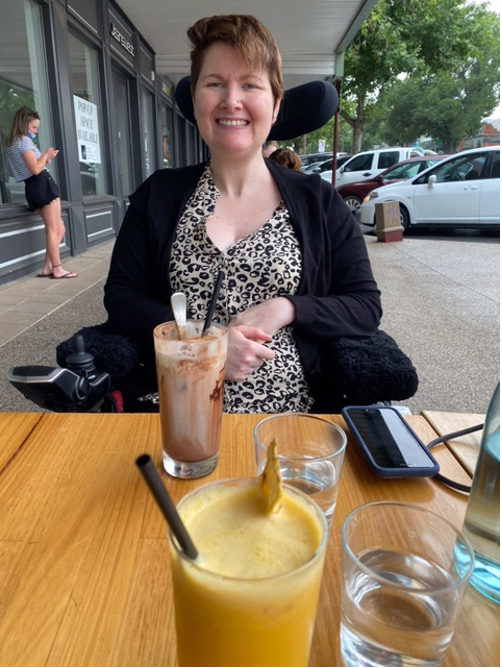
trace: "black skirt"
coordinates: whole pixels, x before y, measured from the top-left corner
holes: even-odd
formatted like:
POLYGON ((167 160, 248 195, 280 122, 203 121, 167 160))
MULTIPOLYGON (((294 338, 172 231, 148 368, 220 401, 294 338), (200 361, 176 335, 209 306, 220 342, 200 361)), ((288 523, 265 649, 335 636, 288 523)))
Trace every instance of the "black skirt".
POLYGON ((58 187, 48 171, 45 168, 40 174, 32 176, 25 180, 25 194, 28 205, 29 211, 35 211, 42 208, 54 200, 60 197, 58 187))

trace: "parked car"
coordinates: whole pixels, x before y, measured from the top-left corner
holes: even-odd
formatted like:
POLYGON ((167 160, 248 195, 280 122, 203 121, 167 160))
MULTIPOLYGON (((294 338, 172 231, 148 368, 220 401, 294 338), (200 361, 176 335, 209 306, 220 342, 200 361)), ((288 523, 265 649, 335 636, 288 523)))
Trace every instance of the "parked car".
POLYGON ((435 163, 449 156, 431 156, 414 157, 398 163, 375 177, 358 182, 355 182, 338 188, 338 192, 354 212, 358 211, 364 198, 373 190, 378 187, 387 185, 414 177, 435 163))
POLYGON ((413 178, 388 186, 377 188, 367 195, 360 209, 359 222, 368 225, 375 225, 375 205, 380 202, 395 201, 399 203, 401 224, 405 231, 411 226, 487 227, 492 228, 500 227, 500 146, 492 146, 463 151, 442 161, 413 178))
POLYGON ((331 169, 333 164, 333 159, 332 157, 328 159, 323 161, 313 162, 301 168, 304 173, 321 173, 327 169, 331 169))
MULTIPOLYGON (((354 155, 341 166, 337 167, 335 185, 336 189, 353 182, 357 182, 367 178, 371 178, 375 176, 399 162, 412 157, 419 157, 421 154, 419 150, 408 147, 392 147, 394 148, 377 149, 370 151, 361 152, 354 155)), ((322 178, 332 183, 332 171, 327 171, 322 174, 322 178)))
POLYGON ((300 155, 300 158, 302 169, 311 164, 314 163, 324 162, 326 160, 333 157, 333 152, 324 152, 322 153, 317 153, 300 155))
MULTIPOLYGON (((329 159, 322 162, 318 162, 312 163, 301 169, 305 173, 322 173, 327 170, 332 171, 333 161, 333 157, 329 158, 329 159)), ((345 156, 337 157, 337 166, 342 166, 352 155, 347 155, 345 156)))

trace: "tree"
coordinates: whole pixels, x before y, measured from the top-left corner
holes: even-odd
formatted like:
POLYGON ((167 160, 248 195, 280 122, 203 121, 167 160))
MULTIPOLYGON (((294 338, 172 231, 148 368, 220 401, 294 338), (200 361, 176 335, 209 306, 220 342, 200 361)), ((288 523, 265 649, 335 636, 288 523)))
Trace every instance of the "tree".
MULTIPOLYGON (((324 126, 308 134, 289 141, 281 142, 281 145, 294 147, 299 154, 314 153, 318 153, 319 140, 325 140, 325 151, 329 152, 333 151, 334 128, 334 118, 331 118, 324 126)), ((340 118, 338 133, 338 143, 337 147, 339 152, 346 152, 350 151, 352 142, 351 133, 351 128, 340 118)))
POLYGON ((448 73, 442 72, 421 77, 411 77, 396 83, 381 101, 388 114, 388 121, 384 133, 385 139, 391 143, 410 144, 421 135, 428 135, 440 141, 445 152, 456 152, 462 139, 469 136, 476 136, 480 128, 482 119, 489 115, 499 101, 499 45, 498 38, 500 26, 499 17, 492 13, 488 13, 479 19, 484 26, 483 49, 476 56, 459 64, 456 69, 448 73))
MULTIPOLYGON (((306 135, 304 141, 302 136, 290 142, 284 142, 289 145, 294 144, 295 150, 300 153, 314 153, 318 152, 319 141, 322 140, 325 142, 325 151, 329 152, 333 151, 334 128, 334 118, 331 118, 324 126, 306 135)), ((344 123, 340 123, 338 131, 338 151, 345 151, 350 147, 351 143, 350 128, 344 123)))
POLYGON ((34 109, 34 96, 32 92, 11 84, 4 82, 0 82, 0 132, 6 137, 10 129, 16 111, 22 106, 28 106, 34 109))
POLYGON ((485 17, 488 12, 485 5, 466 4, 463 0, 379 0, 346 52, 345 59, 345 75, 342 91, 341 115, 353 129, 353 152, 359 151, 366 123, 374 117, 377 100, 403 75, 428 76, 456 71, 463 62, 471 62, 479 56, 484 46, 485 17), (352 113, 347 105, 347 101, 355 109, 352 113))

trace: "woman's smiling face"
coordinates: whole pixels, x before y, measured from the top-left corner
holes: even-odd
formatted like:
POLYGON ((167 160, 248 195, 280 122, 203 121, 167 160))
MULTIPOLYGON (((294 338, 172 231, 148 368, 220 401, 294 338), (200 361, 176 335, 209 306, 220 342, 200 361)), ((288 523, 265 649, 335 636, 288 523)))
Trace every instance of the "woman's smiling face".
POLYGON ((251 70, 236 50, 222 43, 215 43, 207 50, 194 93, 194 109, 200 134, 209 147, 212 155, 217 154, 233 155, 247 153, 261 152, 261 148, 269 133, 279 107, 280 101, 275 105, 269 76, 266 70, 251 70))

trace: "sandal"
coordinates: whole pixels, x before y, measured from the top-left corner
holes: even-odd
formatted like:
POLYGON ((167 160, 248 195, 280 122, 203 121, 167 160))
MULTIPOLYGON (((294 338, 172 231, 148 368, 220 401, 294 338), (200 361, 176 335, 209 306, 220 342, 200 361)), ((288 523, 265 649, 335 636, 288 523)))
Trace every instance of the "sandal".
MULTIPOLYGON (((57 280, 62 279, 77 278, 77 273, 73 272, 70 271, 60 276, 56 276, 53 274, 51 274, 50 278, 57 280)), ((53 265, 53 269, 59 267, 61 267, 61 264, 57 265, 53 265)))
POLYGON ((65 279, 76 278, 78 275, 74 272, 68 272, 60 276, 56 276, 52 274, 49 278, 57 280, 61 279, 65 279))

